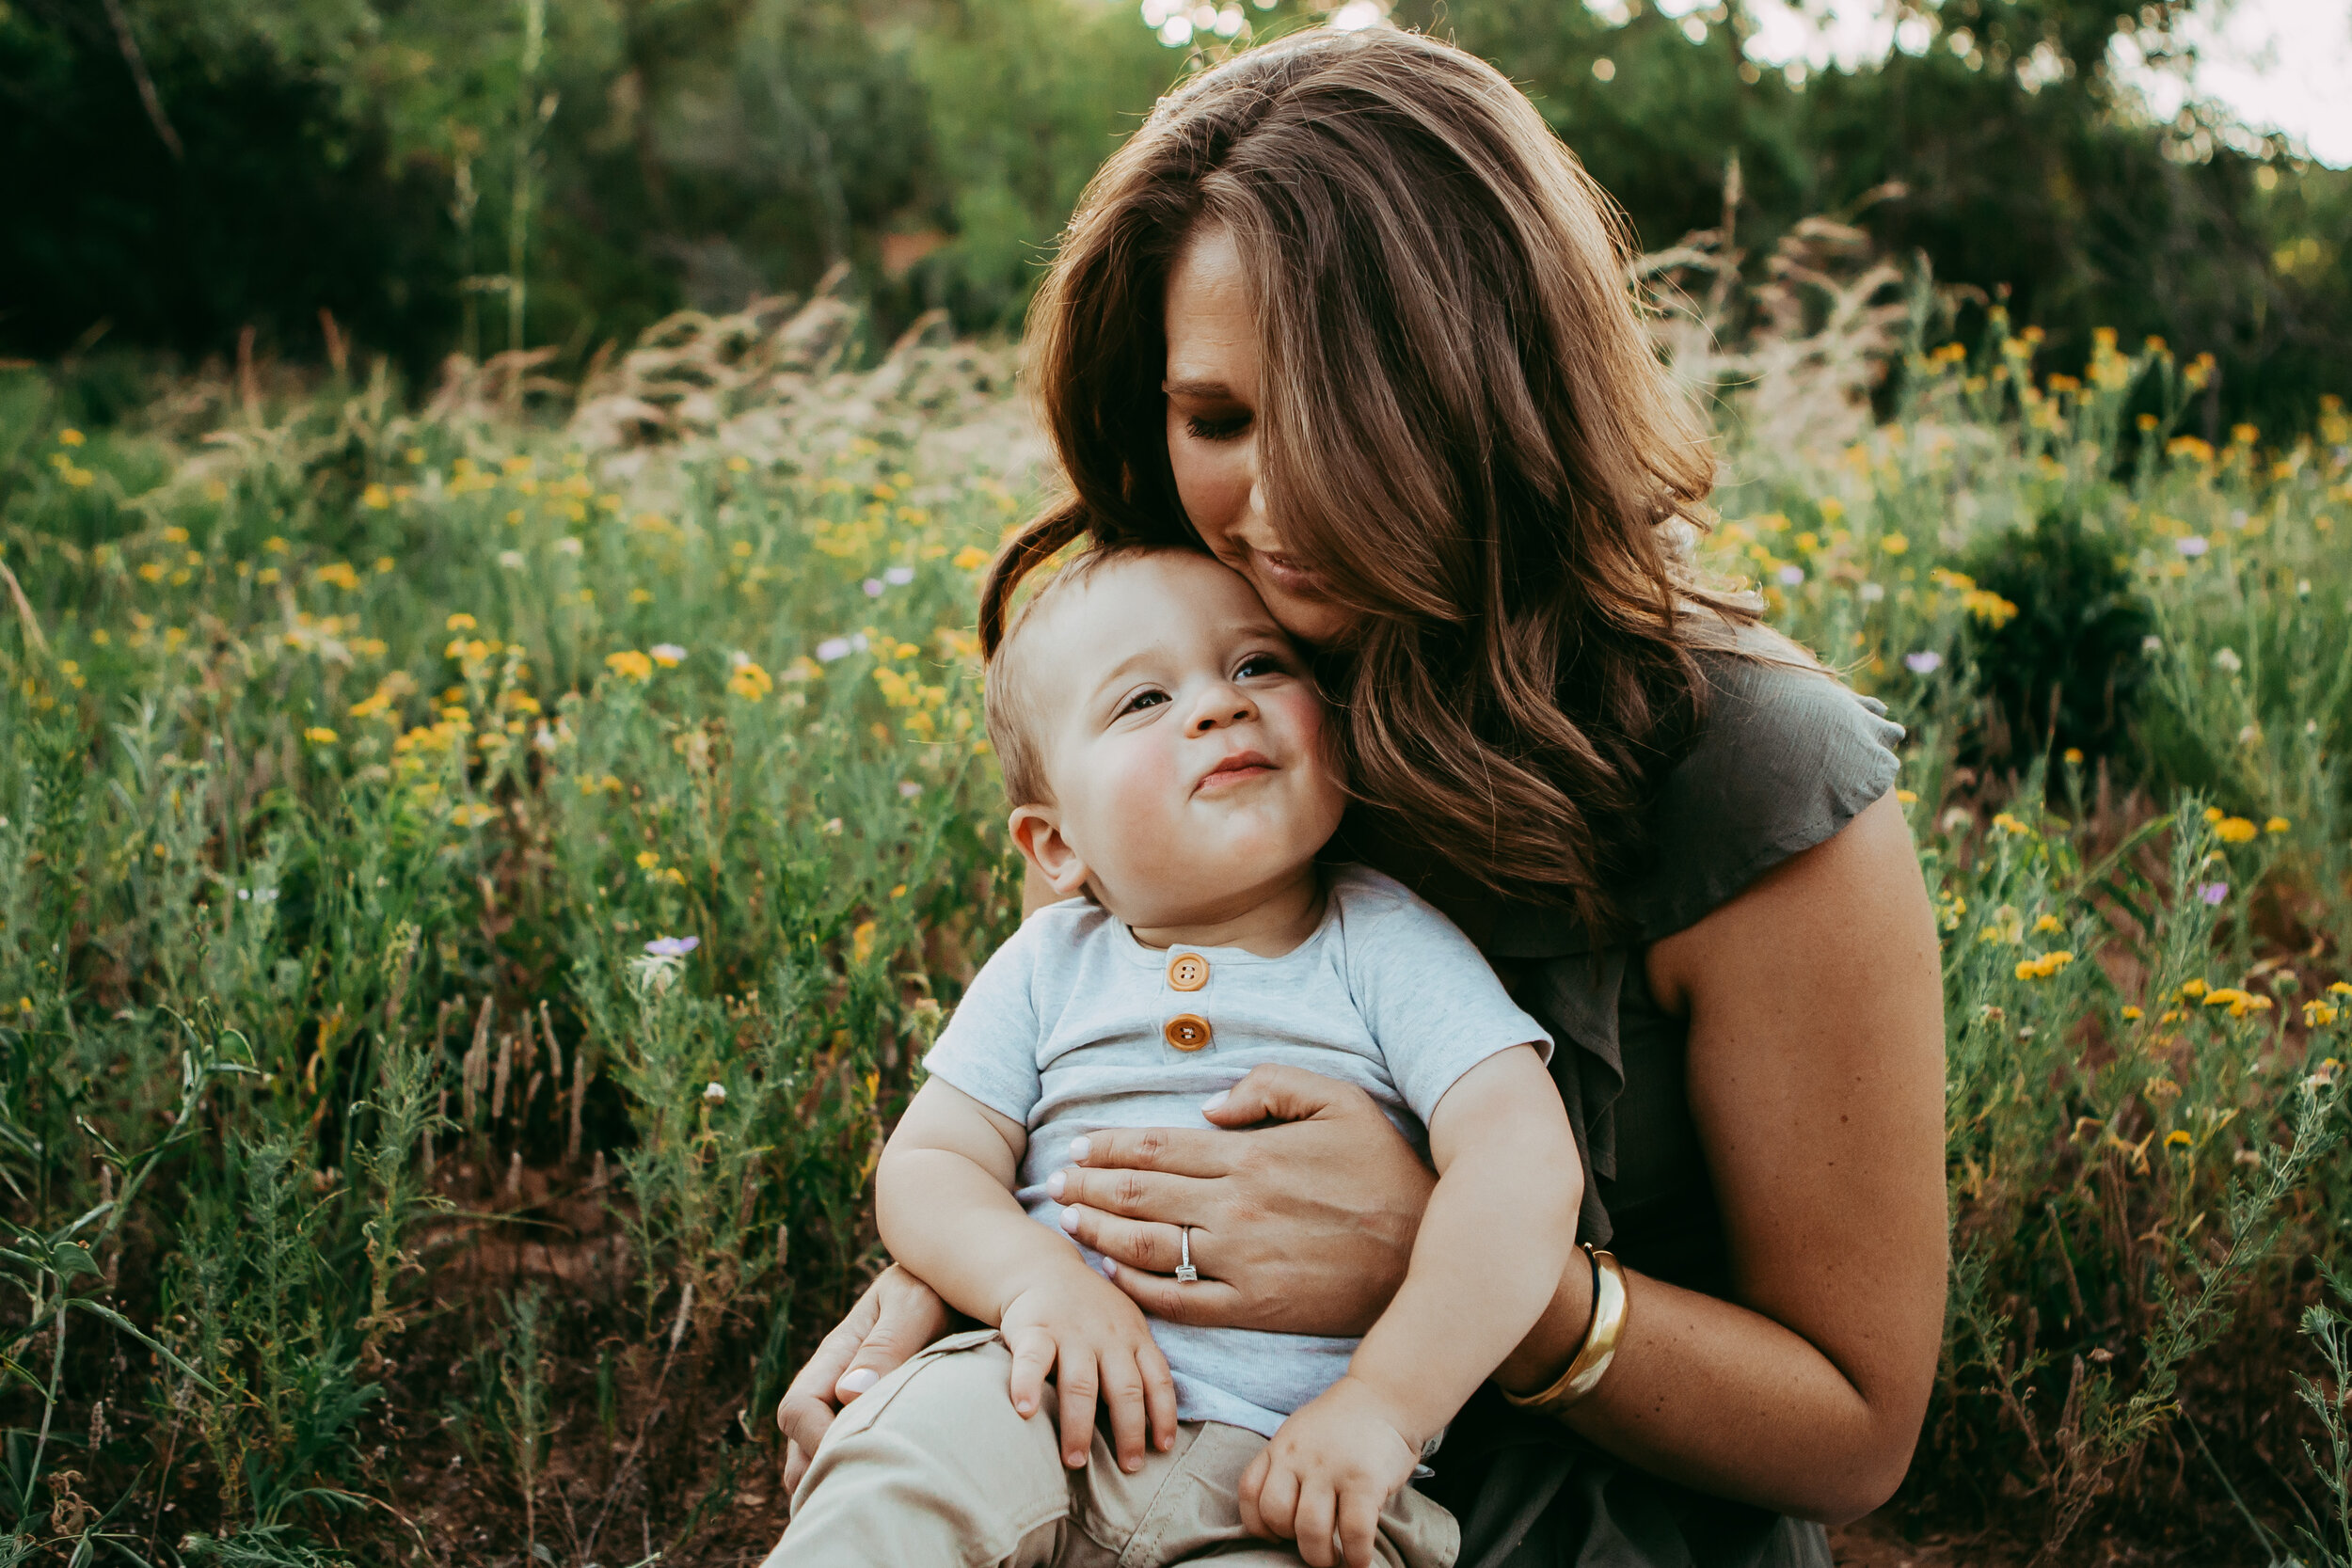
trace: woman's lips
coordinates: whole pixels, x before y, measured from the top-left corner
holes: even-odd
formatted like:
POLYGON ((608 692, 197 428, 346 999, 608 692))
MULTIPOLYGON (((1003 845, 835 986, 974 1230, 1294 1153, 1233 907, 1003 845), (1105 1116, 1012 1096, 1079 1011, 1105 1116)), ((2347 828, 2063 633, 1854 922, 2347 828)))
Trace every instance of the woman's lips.
POLYGON ((1285 594, 1308 598, 1326 597, 1323 582, 1318 574, 1286 556, 1263 551, 1252 551, 1252 560, 1258 573, 1263 575, 1269 584, 1285 594))

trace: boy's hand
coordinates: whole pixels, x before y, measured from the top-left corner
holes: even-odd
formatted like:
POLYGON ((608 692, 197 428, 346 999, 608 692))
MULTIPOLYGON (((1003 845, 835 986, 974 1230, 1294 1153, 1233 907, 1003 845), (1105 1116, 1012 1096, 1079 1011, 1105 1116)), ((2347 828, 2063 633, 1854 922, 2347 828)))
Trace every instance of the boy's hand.
POLYGON ((1065 1465, 1075 1470, 1088 1464, 1098 1392, 1110 1417, 1113 1444, 1121 1468, 1131 1474, 1140 1468, 1147 1436, 1162 1452, 1172 1448, 1177 1431, 1176 1396, 1168 1363, 1152 1339, 1143 1315, 1130 1299, 1073 1257, 1069 1265, 1016 1293, 1005 1307, 998 1328, 1014 1354, 1009 1388, 1014 1407, 1025 1418, 1039 1409, 1047 1375, 1054 1374, 1059 1397, 1059 1433, 1065 1465))
POLYGON ((1409 1481, 1420 1458, 1420 1448, 1403 1434, 1389 1403, 1369 1386, 1351 1374, 1288 1418, 1244 1474, 1238 1493, 1242 1523, 1255 1534, 1293 1539, 1311 1568, 1330 1568, 1343 1559, 1349 1568, 1368 1568, 1374 1562, 1378 1522, 1387 1499, 1409 1481))

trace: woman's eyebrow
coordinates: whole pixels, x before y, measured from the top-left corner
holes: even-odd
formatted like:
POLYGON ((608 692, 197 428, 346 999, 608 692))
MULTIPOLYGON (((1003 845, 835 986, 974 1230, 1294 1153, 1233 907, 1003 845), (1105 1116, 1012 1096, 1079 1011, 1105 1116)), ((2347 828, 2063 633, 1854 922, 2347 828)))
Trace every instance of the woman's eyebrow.
POLYGON ((1223 382, 1207 380, 1186 380, 1163 383, 1164 395, 1206 400, 1220 400, 1232 401, 1232 394, 1229 386, 1223 382))

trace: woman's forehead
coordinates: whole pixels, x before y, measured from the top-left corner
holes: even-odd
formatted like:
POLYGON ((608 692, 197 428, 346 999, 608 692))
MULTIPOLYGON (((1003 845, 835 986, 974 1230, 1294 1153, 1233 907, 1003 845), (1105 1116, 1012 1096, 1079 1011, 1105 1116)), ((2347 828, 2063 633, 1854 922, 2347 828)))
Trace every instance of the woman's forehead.
POLYGON ((1247 395, 1254 390, 1257 347, 1256 321, 1239 251, 1226 229, 1218 228, 1198 232, 1181 253, 1169 275, 1164 310, 1168 356, 1165 389, 1177 396, 1247 395))

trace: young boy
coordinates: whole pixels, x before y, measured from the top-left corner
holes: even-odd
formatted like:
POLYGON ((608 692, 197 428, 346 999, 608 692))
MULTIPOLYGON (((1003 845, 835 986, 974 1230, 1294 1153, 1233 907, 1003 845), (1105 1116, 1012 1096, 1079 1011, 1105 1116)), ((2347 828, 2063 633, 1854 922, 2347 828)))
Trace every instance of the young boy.
POLYGON ((1099 1565, 1142 1568, 1212 1555, 1220 1565, 1296 1561, 1243 1522, 1294 1539, 1308 1563, 1446 1568, 1459 1545, 1454 1521, 1406 1483, 1458 1408, 1540 1316, 1571 1252, 1580 1164, 1545 1062, 1550 1044, 1458 929, 1396 883, 1369 870, 1316 865, 1345 805, 1322 733, 1322 704, 1297 655, 1244 579, 1204 554, 1161 549, 1098 552, 1069 564, 1031 598, 989 671, 989 726, 1013 801, 1011 837, 1064 901, 1035 912, 978 974, 926 1065, 929 1075, 887 1145, 877 1172, 879 1226, 893 1256, 987 1329, 943 1339, 846 1407, 816 1453, 771 1564, 1099 1565), (1361 1341, 1152 1322, 1061 1229, 1058 1170, 1098 1128, 1179 1125, 1261 1063, 1288 1063, 1362 1085, 1428 1153, 1439 1174, 1402 1288, 1361 1341))

